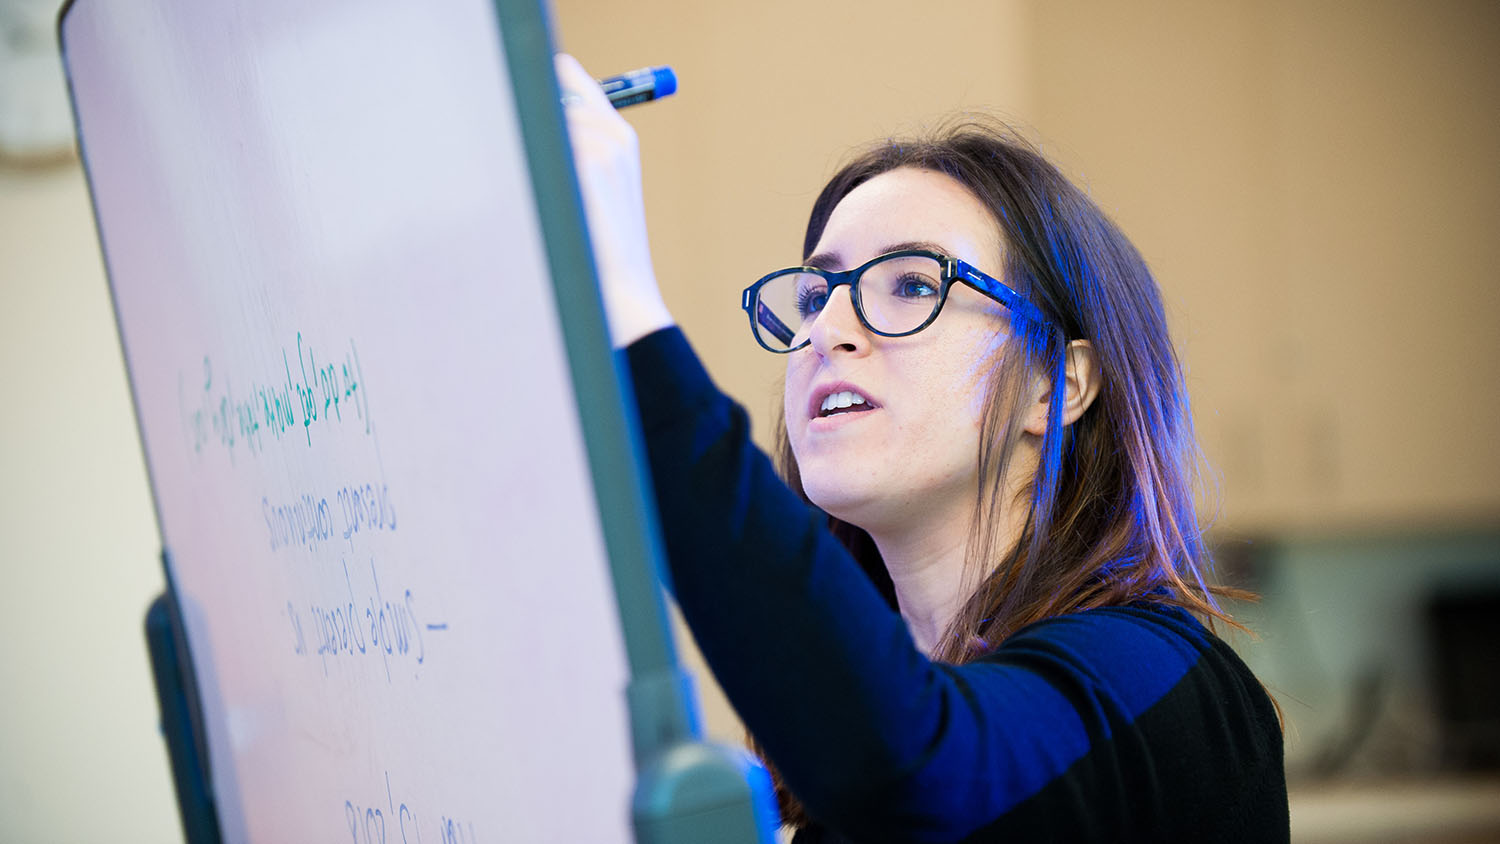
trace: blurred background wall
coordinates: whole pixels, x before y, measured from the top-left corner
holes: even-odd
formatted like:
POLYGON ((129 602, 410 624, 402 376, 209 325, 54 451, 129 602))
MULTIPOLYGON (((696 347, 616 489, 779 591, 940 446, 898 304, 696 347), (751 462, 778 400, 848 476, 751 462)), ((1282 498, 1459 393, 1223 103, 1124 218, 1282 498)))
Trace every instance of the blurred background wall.
MULTIPOLYGON (((1085 2, 1074 0, 691 3, 663 1, 554 0, 561 42, 599 76, 649 63, 673 63, 682 81, 677 97, 628 112, 641 137, 653 250, 668 303, 721 385, 748 407, 765 442, 779 395, 780 363, 752 344, 737 293, 765 271, 797 260, 806 211, 826 178, 855 147, 973 109, 1006 118, 1088 189, 1134 241, 1157 273, 1188 377, 1213 489, 1205 500, 1225 575, 1265 594, 1241 615, 1260 636, 1235 640, 1284 707, 1298 840, 1493 840, 1500 793, 1482 759, 1454 759, 1443 709, 1433 605, 1500 590, 1500 291, 1500 161, 1500 6, 1484 0, 1421 2, 1085 2)), ((146 603, 162 584, 148 494, 79 165, 11 155, 0 163, 0 572, 10 586, 0 638, 0 841, 163 841, 178 834, 140 626, 146 603)), ((732 742, 741 730, 708 677, 700 672, 710 733, 732 742)), ((49 0, 0 0, 0 26, 13 33, 25 7, 57 6, 49 0)), ((1467 638, 1482 644, 1493 677, 1497 639, 1480 621, 1467 638)), ((20 78, 12 54, 0 53, 0 85, 20 78)))

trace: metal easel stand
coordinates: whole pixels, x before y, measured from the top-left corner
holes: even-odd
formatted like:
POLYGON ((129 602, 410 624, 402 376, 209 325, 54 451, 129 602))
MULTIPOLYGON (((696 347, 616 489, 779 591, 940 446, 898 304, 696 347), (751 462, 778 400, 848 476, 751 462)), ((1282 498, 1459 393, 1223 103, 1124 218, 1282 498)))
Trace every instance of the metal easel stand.
POLYGON ((197 685, 187 647, 180 606, 168 573, 168 588, 151 602, 145 617, 145 631, 161 715, 160 728, 166 741, 184 835, 188 844, 220 844, 221 836, 208 768, 207 745, 197 685))

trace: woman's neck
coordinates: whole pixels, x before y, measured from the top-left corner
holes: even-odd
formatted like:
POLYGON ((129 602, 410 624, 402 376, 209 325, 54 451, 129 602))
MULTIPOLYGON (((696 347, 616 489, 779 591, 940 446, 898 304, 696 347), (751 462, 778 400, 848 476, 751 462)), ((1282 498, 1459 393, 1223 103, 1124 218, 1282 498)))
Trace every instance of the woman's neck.
MULTIPOLYGON (((971 570, 968 557, 975 511, 972 499, 956 501, 939 513, 928 512, 903 524, 866 529, 877 546, 894 587, 898 607, 919 649, 931 658, 939 652, 952 623, 977 588, 1000 561, 1002 549, 1012 548, 1023 532, 1028 509, 1023 506, 1005 507, 998 535, 989 535, 991 558, 971 570)), ((1034 444, 1024 440, 1010 466, 1007 501, 1020 501, 1025 479, 1035 471, 1036 458, 1034 444)))
POLYGON ((966 515, 939 526, 927 525, 924 530, 871 533, 893 583, 899 609, 919 649, 929 656, 935 655, 942 645, 942 638, 972 591, 973 583, 965 584, 966 557, 968 540, 968 519, 966 515))

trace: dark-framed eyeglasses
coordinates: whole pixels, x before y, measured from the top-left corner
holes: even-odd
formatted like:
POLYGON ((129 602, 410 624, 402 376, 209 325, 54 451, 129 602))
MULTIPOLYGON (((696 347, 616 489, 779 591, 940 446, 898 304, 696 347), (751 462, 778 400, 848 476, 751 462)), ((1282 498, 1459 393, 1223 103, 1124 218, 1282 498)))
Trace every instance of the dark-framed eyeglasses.
POLYGON ((747 312, 756 341, 772 353, 789 353, 809 344, 811 328, 837 286, 848 285, 854 310, 862 325, 876 335, 900 338, 923 330, 937 318, 955 281, 963 283, 1004 306, 1014 315, 1042 326, 1051 325, 1038 308, 1010 287, 960 260, 925 249, 906 249, 883 254, 855 268, 839 271, 810 267, 796 267, 770 272, 742 292, 742 308, 747 312))

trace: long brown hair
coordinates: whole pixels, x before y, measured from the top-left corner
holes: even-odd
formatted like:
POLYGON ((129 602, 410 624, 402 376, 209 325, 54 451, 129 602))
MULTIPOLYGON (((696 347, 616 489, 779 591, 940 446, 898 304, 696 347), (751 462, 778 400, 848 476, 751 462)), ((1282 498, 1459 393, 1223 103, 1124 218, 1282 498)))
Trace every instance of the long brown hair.
MULTIPOLYGON (((990 369, 977 458, 980 478, 965 561, 966 575, 975 585, 932 657, 956 665, 982 657, 1022 627, 1043 619, 1090 608, 1148 602, 1181 606, 1207 620, 1234 624, 1215 598, 1246 594, 1209 583, 1211 561, 1195 508, 1194 487, 1199 456, 1181 369, 1170 339, 1157 285, 1139 253, 1101 210, 1032 147, 1003 126, 970 119, 948 124, 922 137, 880 142, 844 165, 822 191, 812 208, 803 246, 804 258, 813 252, 836 205, 861 183, 899 167, 941 172, 964 186, 988 208, 1001 229, 1004 280, 1043 311, 1051 327, 1010 319, 1010 333, 990 369), (1053 385, 1037 471, 1019 500, 1004 489, 1006 469, 1021 433, 1022 391, 1040 374, 1053 385), (1102 386, 1094 402, 1071 426, 1062 426, 1063 378, 1069 341, 1083 339, 1095 349, 1102 386), (1007 542, 1005 514, 1018 505, 1027 509, 1020 540, 1007 542)), ((831 526, 894 608, 894 589, 872 538, 857 526, 830 517, 831 526)), ((777 464, 790 486, 806 498, 782 419, 777 432, 777 464)), ((806 817, 776 776, 785 822, 801 826, 806 817)))

